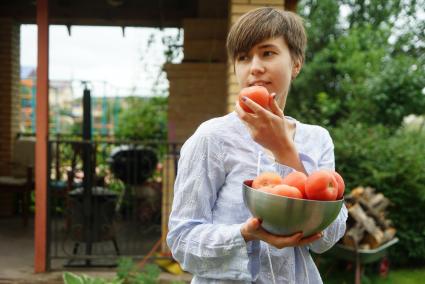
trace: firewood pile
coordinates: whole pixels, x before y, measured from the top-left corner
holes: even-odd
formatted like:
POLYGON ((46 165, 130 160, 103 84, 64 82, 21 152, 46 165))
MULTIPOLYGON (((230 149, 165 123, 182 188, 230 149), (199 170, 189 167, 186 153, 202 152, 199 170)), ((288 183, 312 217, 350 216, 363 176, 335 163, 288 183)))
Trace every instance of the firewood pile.
POLYGON ((380 246, 394 238, 397 230, 392 226, 392 222, 386 216, 386 210, 390 203, 389 199, 385 197, 382 193, 376 193, 374 188, 368 187, 357 187, 351 191, 351 193, 345 197, 346 204, 349 216, 347 222, 347 229, 342 241, 344 245, 358 249, 362 249, 366 250, 370 249, 374 249, 380 246))

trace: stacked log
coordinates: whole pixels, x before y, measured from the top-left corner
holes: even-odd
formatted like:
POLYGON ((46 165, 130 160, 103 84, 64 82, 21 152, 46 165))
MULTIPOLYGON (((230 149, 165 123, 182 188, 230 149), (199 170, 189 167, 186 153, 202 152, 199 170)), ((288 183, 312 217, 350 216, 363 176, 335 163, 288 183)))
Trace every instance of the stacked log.
POLYGON ((342 241, 344 245, 358 249, 374 249, 380 246, 394 238, 397 230, 392 226, 392 222, 386 217, 387 213, 386 209, 390 205, 390 201, 381 193, 376 193, 375 189, 368 187, 357 187, 351 191, 351 193, 345 197, 347 207, 349 215, 347 222, 347 229, 342 241))

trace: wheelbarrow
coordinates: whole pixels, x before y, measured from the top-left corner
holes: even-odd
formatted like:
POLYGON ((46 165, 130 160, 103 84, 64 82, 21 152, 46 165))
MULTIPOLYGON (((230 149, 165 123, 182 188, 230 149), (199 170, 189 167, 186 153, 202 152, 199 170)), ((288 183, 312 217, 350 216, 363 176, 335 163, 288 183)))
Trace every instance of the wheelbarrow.
POLYGON ((361 284, 361 274, 364 264, 376 262, 382 260, 387 254, 389 248, 397 243, 399 240, 398 238, 394 238, 377 248, 373 249, 357 249, 339 244, 334 245, 331 249, 326 252, 325 255, 332 256, 336 258, 354 262, 356 264, 355 275, 355 284, 361 284))

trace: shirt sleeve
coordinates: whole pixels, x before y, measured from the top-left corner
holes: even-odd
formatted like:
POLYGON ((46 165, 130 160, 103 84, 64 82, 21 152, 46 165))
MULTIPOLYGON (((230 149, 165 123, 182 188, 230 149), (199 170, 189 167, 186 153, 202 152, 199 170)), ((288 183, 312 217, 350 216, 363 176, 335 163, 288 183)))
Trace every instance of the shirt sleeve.
MULTIPOLYGON (((320 239, 308 245, 309 249, 316 253, 322 253, 329 249, 345 234, 346 228, 346 221, 348 216, 347 207, 343 204, 341 209, 335 221, 330 224, 323 232, 324 236, 320 239)), ((334 145, 330 136, 326 130, 326 134, 324 137, 324 142, 322 145, 323 152, 315 170, 322 169, 330 169, 335 170, 334 145)), ((308 172, 309 174, 314 170, 310 168, 311 172, 308 172)))
POLYGON ((174 197, 172 209, 169 220, 169 231, 167 237, 167 243, 175 259, 181 264, 183 269, 200 277, 216 279, 252 280, 252 276, 249 270, 249 261, 247 245, 240 232, 241 224, 213 224, 212 211, 216 201, 218 191, 224 183, 226 175, 224 165, 224 158, 223 144, 213 137, 206 137, 196 133, 182 147, 174 190, 174 197))

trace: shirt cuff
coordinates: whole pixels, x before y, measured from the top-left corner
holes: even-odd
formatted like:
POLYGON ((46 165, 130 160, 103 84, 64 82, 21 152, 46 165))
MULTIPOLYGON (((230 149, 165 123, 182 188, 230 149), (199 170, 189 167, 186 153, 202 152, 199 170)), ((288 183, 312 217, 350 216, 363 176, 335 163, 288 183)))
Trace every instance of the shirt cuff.
POLYGON ((246 245, 246 249, 248 260, 247 268, 251 275, 252 281, 255 281, 258 277, 260 270, 260 241, 258 240, 245 242, 245 241, 240 231, 241 228, 243 224, 240 224, 239 229, 239 235, 241 239, 246 245))
POLYGON ((312 174, 312 173, 318 169, 318 165, 317 164, 311 157, 306 154, 302 153, 299 153, 299 157, 308 175, 312 174))
POLYGON ((296 170, 294 169, 293 168, 277 162, 274 163, 274 168, 277 173, 282 177, 284 177, 296 170))
MULTIPOLYGON (((309 175, 313 172, 318 168, 317 164, 311 157, 306 154, 302 153, 299 153, 299 157, 302 164, 308 175, 309 175)), ((280 176, 284 177, 289 174, 295 171, 293 168, 286 165, 275 162, 274 167, 276 171, 280 176)))

